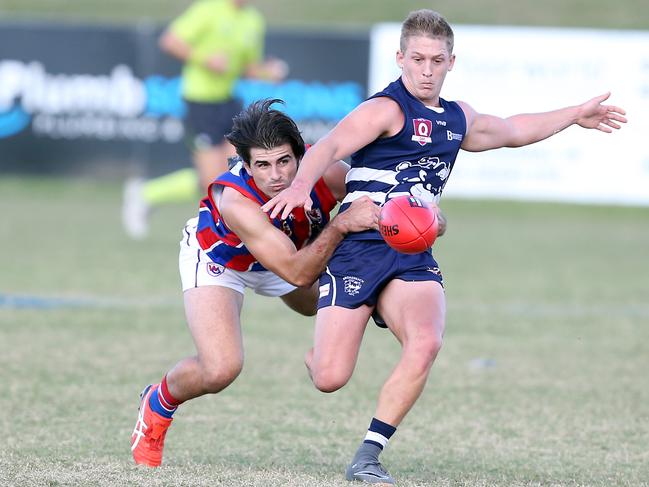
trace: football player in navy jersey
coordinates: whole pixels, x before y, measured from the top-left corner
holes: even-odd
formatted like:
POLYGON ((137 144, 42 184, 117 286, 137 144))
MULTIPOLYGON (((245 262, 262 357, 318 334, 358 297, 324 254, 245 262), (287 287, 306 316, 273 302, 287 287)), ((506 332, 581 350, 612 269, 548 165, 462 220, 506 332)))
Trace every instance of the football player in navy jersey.
MULTIPOLYGON (((604 103, 610 94, 600 95, 581 104, 543 113, 521 114, 505 118, 479 113, 464 101, 448 101, 440 97, 445 78, 455 63, 453 30, 442 16, 430 10, 412 11, 403 23, 396 61, 402 72, 400 78, 361 104, 307 152, 291 185, 261 208, 272 216, 285 216, 297 207, 311 208, 312 203, 309 194, 315 182, 333 162, 351 156, 351 168, 347 177, 347 194, 341 207, 342 213, 357 199, 368 196, 378 205, 395 196, 409 193, 432 202, 438 202, 459 150, 480 151, 505 147, 520 147, 548 138, 575 124, 585 128, 611 132, 626 121, 624 109, 604 103)), ((387 247, 376 230, 348 234, 336 250, 321 278, 314 346, 307 354, 306 362, 315 387, 324 392, 334 391, 345 385, 351 376, 368 319, 376 308, 403 348, 401 357, 381 389, 376 409, 365 437, 346 472, 347 479, 376 483, 395 483, 379 461, 379 454, 422 392, 432 365, 441 347, 445 324, 445 299, 440 271, 430 251, 414 255, 400 254, 387 247)))
POLYGON ((242 159, 210 185, 207 197, 201 201, 199 217, 191 219, 184 228, 179 261, 187 322, 198 353, 180 361, 165 375, 160 383, 147 386, 142 393, 138 418, 131 439, 132 454, 136 463, 156 467, 161 464, 165 437, 175 411, 181 403, 202 395, 221 391, 236 379, 243 366, 243 348, 240 319, 245 287, 261 295, 281 297, 288 306, 306 316, 316 312, 317 286, 313 285, 337 245, 347 233, 377 228, 379 209, 369 198, 359 199, 350 210, 330 220, 330 212, 345 193, 345 178, 348 167, 342 160, 331 166, 317 183, 310 195, 314 203, 308 212, 300 207, 283 219, 270 218, 259 207, 289 185, 297 171, 298 163, 305 151, 304 142, 296 125, 287 115, 270 107, 276 100, 263 100, 253 104, 235 117, 232 132, 227 136, 242 159))

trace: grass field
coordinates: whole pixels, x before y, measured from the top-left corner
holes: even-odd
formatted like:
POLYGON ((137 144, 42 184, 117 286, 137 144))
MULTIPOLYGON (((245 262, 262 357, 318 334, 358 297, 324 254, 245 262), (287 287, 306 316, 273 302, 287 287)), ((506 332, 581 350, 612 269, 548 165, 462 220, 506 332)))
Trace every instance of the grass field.
MULTIPOLYGON (((1 177, 0 186, 0 387, 0 486, 344 486, 343 471, 370 421, 379 389, 400 351, 388 332, 369 326, 355 375, 346 388, 328 396, 314 390, 301 360, 312 339, 313 320, 294 315, 277 300, 247 296, 243 319, 246 360, 244 371, 235 384, 219 395, 197 399, 181 407, 168 437, 164 468, 150 470, 133 466, 128 442, 136 417, 139 391, 194 349, 184 323, 177 263, 177 244, 183 222, 195 213, 195 204, 163 208, 153 216, 152 237, 144 242, 128 241, 119 226, 120 187, 115 183, 1 177)), ((449 218, 449 232, 434 248, 445 275, 449 313, 445 343, 423 396, 401 426, 382 459, 401 486, 649 486, 649 258, 649 209, 451 200, 442 204, 449 218)), ((412 0, 333 0, 327 1, 255 0, 273 28, 314 26, 366 30, 372 22, 402 20, 408 11, 424 7, 439 9, 453 24, 468 23, 649 29, 647 0, 484 1, 440 0, 433 4, 412 0)), ((191 1, 0 0, 1 18, 131 22, 143 19, 166 23, 191 1)))
MULTIPOLYGON (((432 8, 444 14, 452 24, 466 23, 589 27, 649 29, 649 11, 645 0, 618 0, 614 3, 604 0, 547 0, 540 2, 533 0, 485 0, 481 2, 470 0, 439 0, 435 2, 423 2, 419 0, 329 0, 325 1, 307 0, 251 0, 266 16, 271 26, 296 26, 319 25, 328 29, 337 27, 348 28, 366 27, 372 23, 388 21, 401 22, 409 11, 424 8, 432 8)), ((192 0, 145 0, 138 2, 127 0, 113 0, 109 2, 97 0, 0 0, 0 14, 7 16, 31 18, 80 19, 98 21, 128 21, 151 19, 165 22, 180 13, 192 0)))
MULTIPOLYGON (((368 329, 355 376, 345 389, 327 396, 310 386, 301 358, 311 341, 312 320, 294 315, 277 300, 247 296, 244 317, 246 364, 242 376, 221 395, 201 398, 183 405, 168 436, 165 467, 151 471, 131 464, 129 438, 136 416, 138 392, 193 349, 184 323, 176 261, 181 224, 194 213, 194 205, 163 208, 154 215, 152 239, 137 243, 125 239, 119 225, 120 187, 96 182, 4 178, 0 182, 1 234, 0 283, 0 485, 19 486, 139 485, 146 486, 314 486, 347 485, 341 474, 372 416, 376 394, 399 352, 395 339, 373 326, 368 329)), ((423 396, 398 431, 382 459, 401 486, 649 486, 649 388, 647 383, 649 328, 648 275, 649 211, 645 209, 449 200, 443 204, 450 221, 448 234, 436 243, 436 254, 445 274, 449 312, 445 344, 423 396)))

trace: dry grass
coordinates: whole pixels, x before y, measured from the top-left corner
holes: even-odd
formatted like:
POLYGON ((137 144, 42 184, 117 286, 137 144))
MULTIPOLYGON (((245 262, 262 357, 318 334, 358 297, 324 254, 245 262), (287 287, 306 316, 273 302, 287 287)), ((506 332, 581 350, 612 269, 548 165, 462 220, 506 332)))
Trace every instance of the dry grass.
MULTIPOLYGON (((118 220, 119 188, 112 184, 6 179, 0 182, 0 204, 6 219, 0 234, 4 249, 0 256, 0 294, 91 299, 83 305, 18 309, 0 306, 0 485, 289 486, 346 485, 341 474, 371 418, 378 389, 398 356, 398 346, 388 333, 369 327, 355 376, 345 389, 327 396, 314 390, 305 373, 301 359, 311 340, 312 320, 291 314, 279 301, 248 295, 244 317, 246 367, 237 382, 221 394, 184 404, 169 434, 164 468, 153 471, 132 466, 128 444, 135 417, 138 391, 193 349, 185 328, 176 272, 177 231, 194 208, 162 208, 153 218, 153 238, 144 244, 129 242, 121 233, 118 220)), ((401 486, 643 486, 649 478, 649 390, 646 385, 649 308, 646 297, 649 215, 645 209, 448 201, 444 206, 450 221, 449 233, 435 245, 446 276, 449 314, 446 342, 423 395, 382 457, 401 486)))

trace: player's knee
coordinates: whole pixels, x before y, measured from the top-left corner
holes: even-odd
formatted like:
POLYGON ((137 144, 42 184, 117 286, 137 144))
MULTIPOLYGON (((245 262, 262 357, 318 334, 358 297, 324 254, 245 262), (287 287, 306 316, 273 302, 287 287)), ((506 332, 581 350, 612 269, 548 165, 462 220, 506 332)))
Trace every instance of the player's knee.
POLYGON ((304 316, 309 317, 315 316, 317 312, 317 307, 315 304, 309 303, 305 303, 299 307, 295 308, 293 308, 296 312, 304 316))
POLYGON ((411 360, 415 365, 415 366, 421 369, 422 373, 427 373, 435 360, 443 344, 443 339, 440 333, 431 333, 424 336, 419 336, 416 341, 408 346, 406 352, 410 354, 411 360))
POLYGON ((431 335, 431 336, 425 344, 425 345, 430 356, 431 360, 434 360, 441 349, 443 344, 443 335, 436 333, 431 335))
POLYGON ((311 368, 310 371, 314 385, 319 391, 327 393, 334 392, 340 389, 348 382, 350 375, 332 368, 311 368))
POLYGON ((317 294, 312 296, 308 296, 302 299, 297 303, 293 303, 290 307, 295 311, 301 315, 311 317, 316 315, 317 311, 317 294))
POLYGON ((220 364, 218 366, 207 368, 202 371, 202 379, 203 387, 206 393, 215 393, 219 392, 231 384, 238 376, 241 372, 243 367, 243 360, 225 364, 220 364))

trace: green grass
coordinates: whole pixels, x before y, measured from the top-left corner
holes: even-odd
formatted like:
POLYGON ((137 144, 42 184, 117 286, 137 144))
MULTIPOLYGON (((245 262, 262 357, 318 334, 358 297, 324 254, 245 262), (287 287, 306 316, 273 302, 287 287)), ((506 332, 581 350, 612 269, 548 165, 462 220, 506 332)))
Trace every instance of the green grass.
MULTIPOLYGON (((247 295, 243 320, 247 363, 239 380, 219 395, 200 398, 182 406, 168 437, 164 468, 153 471, 132 466, 128 442, 136 416, 138 391, 194 349, 184 323, 176 261, 180 227, 195 210, 195 205, 161 208, 152 218, 152 239, 134 243, 124 237, 119 226, 120 187, 111 183, 3 178, 0 182, 1 233, 0 294, 96 299, 103 306, 43 309, 0 308, 0 485, 32 486, 123 485, 163 486, 346 485, 341 474, 372 416, 377 392, 399 353, 397 342, 386 332, 369 326, 354 377, 344 389, 329 396, 315 391, 308 379, 301 360, 312 339, 312 320, 294 315, 277 300, 247 295)), ((434 245, 445 276, 449 311, 445 344, 423 395, 399 429, 382 459, 402 486, 649 486, 649 389, 646 382, 649 309, 647 298, 649 215, 648 209, 451 200, 442 204, 449 219, 449 233, 434 245)))
MULTIPOLYGON (((331 28, 339 27, 348 28, 366 27, 372 23, 389 21, 398 22, 403 20, 409 11, 421 8, 433 8, 444 14, 451 23, 508 24, 519 25, 566 26, 645 29, 649 28, 649 12, 645 0, 619 0, 613 3, 603 0, 548 0, 541 2, 530 0, 486 0, 480 3, 470 0, 439 0, 433 4, 414 0, 353 0, 302 1, 288 0, 252 0, 266 16, 271 26, 300 26, 315 25, 331 28)), ((97 0, 0 0, 0 12, 14 17, 31 18, 77 19, 99 21, 123 21, 132 22, 136 19, 151 19, 164 22, 175 16, 190 4, 190 0, 145 0, 138 2, 127 0, 115 0, 108 2, 97 0)))

